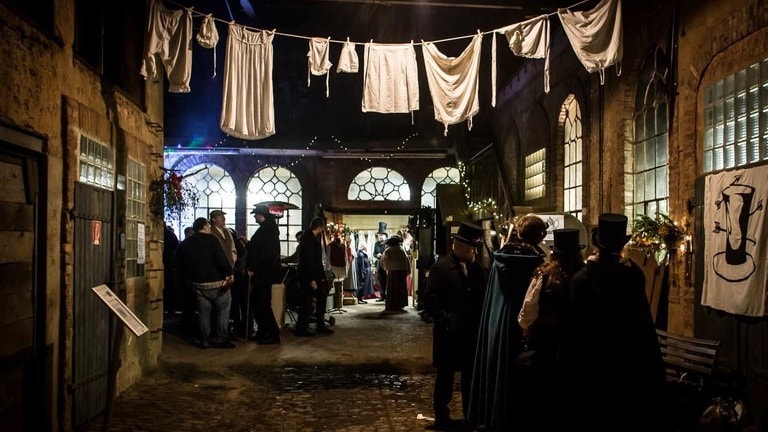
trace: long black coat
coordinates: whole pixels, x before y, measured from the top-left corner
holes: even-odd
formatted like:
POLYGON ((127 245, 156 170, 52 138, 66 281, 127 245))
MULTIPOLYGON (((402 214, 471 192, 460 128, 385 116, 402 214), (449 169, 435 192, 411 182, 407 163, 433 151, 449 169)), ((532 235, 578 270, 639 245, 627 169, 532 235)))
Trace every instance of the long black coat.
POLYGON ((490 431, 500 431, 515 430, 525 418, 525 413, 519 413, 521 397, 521 386, 515 372, 516 360, 523 348, 522 337, 522 329, 516 321, 534 270, 543 262, 544 253, 539 248, 522 243, 507 244, 502 250, 494 253, 494 261, 491 268, 488 287, 483 306, 478 339, 475 355, 469 413, 470 419, 490 431))
POLYGON ((485 273, 476 262, 467 264, 467 275, 465 276, 456 256, 451 253, 432 265, 423 297, 425 309, 434 318, 433 335, 433 365, 437 368, 448 368, 458 371, 471 365, 476 341, 481 309, 486 286, 485 273))
POLYGON ((254 272, 254 277, 260 284, 269 285, 279 282, 280 256, 279 229, 273 217, 266 217, 257 230, 252 236, 248 244, 246 256, 247 264, 247 268, 254 272))
POLYGON ((325 271, 323 263, 322 250, 322 245, 319 238, 310 230, 305 230, 299 241, 298 254, 299 259, 298 272, 301 285, 304 289, 309 289, 311 280, 315 281, 320 288, 325 278, 325 271))
POLYGON ((630 420, 635 430, 661 431, 667 430, 663 402, 665 378, 662 357, 648 301, 645 294, 645 281, 643 272, 630 260, 613 263, 605 263, 591 259, 571 280, 571 296, 565 333, 562 366, 565 372, 566 402, 573 412, 568 415, 570 425, 573 429, 583 426, 591 430, 619 430, 630 420), (601 407, 599 413, 594 412, 594 401, 582 397, 587 392, 598 395, 601 407))

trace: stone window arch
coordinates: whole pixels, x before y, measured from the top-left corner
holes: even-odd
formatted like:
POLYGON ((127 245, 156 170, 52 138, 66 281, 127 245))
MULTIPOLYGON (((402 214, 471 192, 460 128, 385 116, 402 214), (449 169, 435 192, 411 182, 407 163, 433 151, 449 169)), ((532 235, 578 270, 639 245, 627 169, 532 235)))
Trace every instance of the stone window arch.
POLYGON ((348 200, 395 201, 406 201, 410 200, 410 188, 404 177, 398 172, 389 168, 383 167, 371 167, 357 174, 350 184, 348 190, 348 200))
POLYGON ((291 255, 295 250, 297 243, 295 236, 302 228, 302 186, 295 174, 286 168, 278 166, 265 166, 254 173, 248 182, 247 193, 247 235, 249 239, 258 228, 258 225, 250 212, 255 204, 267 201, 281 201, 296 205, 297 209, 287 210, 283 216, 276 221, 280 232, 281 255, 286 256, 291 255))
POLYGON ((424 207, 436 208, 436 188, 438 184, 461 184, 461 171, 456 167, 445 166, 434 170, 425 178, 421 193, 421 206, 424 207))

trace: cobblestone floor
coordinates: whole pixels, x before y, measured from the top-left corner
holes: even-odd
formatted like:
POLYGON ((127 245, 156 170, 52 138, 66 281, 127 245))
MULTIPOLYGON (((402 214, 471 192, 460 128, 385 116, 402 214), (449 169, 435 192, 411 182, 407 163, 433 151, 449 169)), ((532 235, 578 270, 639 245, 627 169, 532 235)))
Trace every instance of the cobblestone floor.
MULTIPOLYGON (((284 327, 281 345, 258 345, 252 342, 236 341, 237 348, 228 350, 201 350, 171 333, 165 333, 163 352, 158 369, 124 392, 116 399, 110 431, 254 431, 421 431, 432 422, 431 396, 434 379, 431 363, 431 325, 423 322, 412 308, 401 314, 383 314, 383 303, 370 302, 366 305, 345 306, 346 313, 336 315, 335 335, 299 339, 284 327)), ((97 418, 81 429, 88 432, 101 430, 103 419, 97 418)), ((451 411, 461 418, 460 394, 456 391, 451 411)))

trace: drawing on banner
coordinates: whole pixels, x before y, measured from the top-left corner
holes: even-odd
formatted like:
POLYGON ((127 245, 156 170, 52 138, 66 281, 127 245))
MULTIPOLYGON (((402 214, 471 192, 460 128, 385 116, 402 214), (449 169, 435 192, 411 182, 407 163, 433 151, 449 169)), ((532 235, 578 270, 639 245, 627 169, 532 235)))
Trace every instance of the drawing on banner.
POLYGON ((721 278, 730 282, 740 282, 749 278, 756 270, 754 258, 746 249, 748 241, 757 246, 757 239, 750 236, 750 219, 757 212, 763 210, 763 202, 761 198, 752 211, 752 201, 755 194, 755 186, 739 183, 742 175, 735 175, 733 181, 720 192, 720 199, 715 202, 719 220, 714 220, 714 234, 726 233, 724 249, 717 251, 712 258, 715 273, 721 278))
POLYGON ((538 215, 547 225, 547 232, 545 237, 543 241, 554 241, 554 236, 553 231, 565 227, 565 219, 564 215, 538 215))

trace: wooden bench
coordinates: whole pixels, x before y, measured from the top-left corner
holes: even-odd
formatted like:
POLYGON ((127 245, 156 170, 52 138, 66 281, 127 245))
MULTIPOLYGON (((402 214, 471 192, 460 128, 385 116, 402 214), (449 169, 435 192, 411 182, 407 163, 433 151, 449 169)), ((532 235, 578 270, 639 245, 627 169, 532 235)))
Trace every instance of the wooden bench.
POLYGON ((660 330, 656 330, 660 345, 668 381, 689 385, 697 391, 705 390, 715 368, 715 364, 721 341, 677 335, 660 330))

